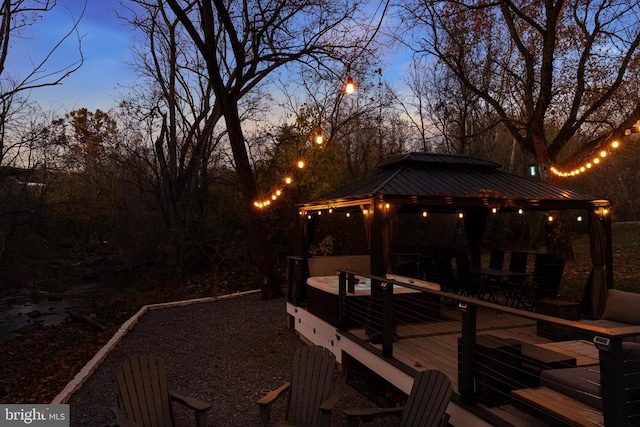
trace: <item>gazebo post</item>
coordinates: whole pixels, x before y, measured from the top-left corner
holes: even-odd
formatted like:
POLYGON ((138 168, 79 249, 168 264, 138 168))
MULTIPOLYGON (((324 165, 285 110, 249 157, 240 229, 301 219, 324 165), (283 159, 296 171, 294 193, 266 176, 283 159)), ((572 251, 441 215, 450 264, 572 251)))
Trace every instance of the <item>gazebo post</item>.
POLYGON ((606 254, 605 258, 606 268, 606 277, 607 289, 612 289, 614 286, 613 253, 612 255, 612 222, 611 215, 605 215, 604 222, 605 231, 606 235, 606 254))
MULTIPOLYGON (((371 292, 368 313, 368 322, 370 326, 373 341, 382 343, 382 356, 392 357, 393 324, 392 319, 392 303, 393 295, 383 289, 379 280, 372 279, 371 284, 371 292)), ((384 203, 382 195, 374 195, 370 201, 369 210, 369 215, 373 215, 372 219, 368 222, 370 239, 369 246, 371 275, 385 278, 387 264, 384 235, 387 220, 384 214, 384 203)))

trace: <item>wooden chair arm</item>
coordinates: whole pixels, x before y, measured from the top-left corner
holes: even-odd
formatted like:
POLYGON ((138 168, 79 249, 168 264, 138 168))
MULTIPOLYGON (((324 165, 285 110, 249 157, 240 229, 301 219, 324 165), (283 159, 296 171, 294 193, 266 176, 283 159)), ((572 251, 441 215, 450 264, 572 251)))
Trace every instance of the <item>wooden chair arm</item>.
POLYGON ((340 396, 336 389, 325 401, 323 401, 320 407, 320 412, 319 427, 327 427, 331 425, 331 413, 337 404, 340 396))
POLYGON ((170 401, 175 401, 195 411, 196 425, 199 427, 204 427, 207 423, 207 414, 208 410, 212 407, 212 403, 205 402, 198 399, 190 396, 186 396, 175 392, 169 391, 170 401))
POLYGON ((110 409, 116 418, 115 422, 115 426, 122 427, 139 427, 139 425, 133 421, 128 418, 123 410, 119 408, 115 407, 111 407, 110 409))
POLYGON ((270 391, 260 399, 257 402, 258 405, 268 405, 270 404, 285 391, 290 387, 290 382, 286 382, 281 386, 274 390, 270 391))
POLYGON ((290 386, 290 382, 285 382, 283 385, 276 389, 269 392, 257 401, 260 411, 260 417, 263 425, 268 425, 270 421, 270 415, 271 405, 275 399, 279 397, 283 392, 288 390, 290 386))
POLYGON ((373 418, 383 416, 401 416, 404 407, 390 407, 388 408, 373 408, 351 409, 344 410, 343 412, 347 417, 347 426, 350 427, 359 425, 360 421, 371 421, 373 418))
POLYGON ((322 403, 320 409, 322 411, 332 411, 335 407, 340 397, 340 394, 336 391, 335 391, 323 402, 322 403))

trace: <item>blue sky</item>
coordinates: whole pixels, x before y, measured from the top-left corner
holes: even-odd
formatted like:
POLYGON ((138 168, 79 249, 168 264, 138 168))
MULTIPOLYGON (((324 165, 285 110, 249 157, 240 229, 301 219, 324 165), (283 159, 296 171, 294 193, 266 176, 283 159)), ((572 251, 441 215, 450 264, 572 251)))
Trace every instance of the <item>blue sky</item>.
MULTIPOLYGON (((37 88, 31 92, 30 98, 38 103, 46 110, 54 110, 62 114, 85 107, 92 111, 98 109, 107 110, 116 106, 136 77, 131 65, 132 60, 131 45, 132 31, 125 21, 117 17, 116 11, 120 10, 122 15, 128 16, 128 11, 124 10, 117 0, 87 0, 87 8, 79 26, 79 32, 82 37, 82 49, 85 61, 82 67, 56 87, 37 88)), ((31 69, 30 63, 41 61, 70 29, 74 18, 81 15, 83 0, 57 0, 58 4, 53 11, 49 12, 34 26, 28 28, 21 38, 14 38, 4 76, 11 75, 19 78, 24 76, 26 70, 31 69)), ((47 70, 54 70, 70 64, 78 59, 76 36, 70 38, 61 46, 48 63, 47 70)), ((385 64, 383 74, 385 80, 395 80, 398 85, 398 71, 407 63, 407 58, 397 54, 387 56, 387 60, 397 64, 385 64)))
MULTIPOLYGON (((130 43, 131 30, 122 19, 117 18, 115 10, 121 7, 117 0, 88 0, 86 12, 79 25, 79 32, 82 37, 82 49, 85 59, 83 66, 59 85, 54 87, 39 88, 32 91, 30 98, 38 102, 43 108, 59 110, 64 113, 76 109, 85 107, 92 111, 98 109, 107 110, 116 105, 118 97, 126 90, 126 85, 134 80, 135 76, 130 65, 131 61, 130 43)), ((30 27, 18 39, 14 37, 4 76, 11 75, 22 79, 31 62, 40 62, 72 26, 73 16, 78 17, 81 12, 83 2, 79 0, 58 0, 58 5, 34 26, 30 27)), ((47 70, 51 71, 78 60, 77 43, 75 36, 67 40, 51 58, 47 70)))

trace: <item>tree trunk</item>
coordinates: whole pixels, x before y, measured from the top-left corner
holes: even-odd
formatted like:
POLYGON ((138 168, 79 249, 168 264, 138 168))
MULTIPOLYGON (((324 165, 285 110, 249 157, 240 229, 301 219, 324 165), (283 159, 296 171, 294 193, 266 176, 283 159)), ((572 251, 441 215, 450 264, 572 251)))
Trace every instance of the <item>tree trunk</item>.
POLYGON ((262 299, 271 299, 284 296, 280 281, 272 255, 271 247, 269 243, 265 218, 253 207, 253 202, 257 196, 256 186, 245 144, 236 102, 229 99, 222 103, 226 126, 236 166, 236 170, 245 207, 248 213, 249 231, 253 239, 259 270, 262 276, 261 285, 262 299))

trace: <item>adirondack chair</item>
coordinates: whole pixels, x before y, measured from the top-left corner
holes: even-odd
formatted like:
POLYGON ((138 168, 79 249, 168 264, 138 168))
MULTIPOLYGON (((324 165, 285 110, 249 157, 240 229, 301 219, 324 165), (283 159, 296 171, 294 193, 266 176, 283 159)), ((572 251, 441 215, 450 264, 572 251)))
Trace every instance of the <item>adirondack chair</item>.
POLYGON ((452 391, 452 385, 450 380, 443 372, 436 370, 424 370, 415 376, 413 385, 406 403, 403 407, 380 408, 348 409, 343 412, 347 417, 347 427, 359 426, 360 421, 371 421, 374 417, 387 416, 401 416, 399 427, 432 427, 447 426, 450 416, 445 411, 451 399, 452 391))
POLYGON ((168 391, 166 375, 166 367, 164 361, 153 356, 139 355, 128 360, 119 367, 116 372, 116 378, 118 389, 118 408, 110 408, 116 417, 116 426, 170 427, 175 425, 172 407, 172 402, 177 402, 194 410, 198 427, 204 427, 206 423, 207 411, 213 405, 191 397, 168 391))
POLYGON ((269 392, 257 402, 259 406, 261 420, 264 425, 270 425, 271 417, 271 404, 280 396, 284 396, 283 392, 288 390, 288 399, 287 412, 283 421, 279 421, 274 425, 293 425, 326 426, 330 425, 331 413, 337 402, 339 395, 332 393, 333 383, 333 376, 336 365, 335 358, 331 351, 321 346, 312 346, 300 347, 294 354, 293 368, 291 380, 278 388, 269 392))

